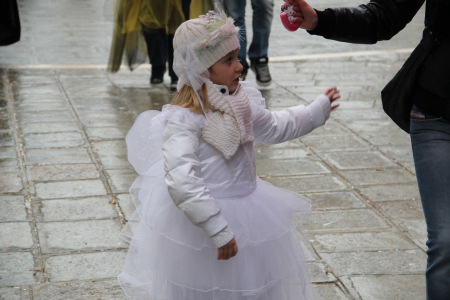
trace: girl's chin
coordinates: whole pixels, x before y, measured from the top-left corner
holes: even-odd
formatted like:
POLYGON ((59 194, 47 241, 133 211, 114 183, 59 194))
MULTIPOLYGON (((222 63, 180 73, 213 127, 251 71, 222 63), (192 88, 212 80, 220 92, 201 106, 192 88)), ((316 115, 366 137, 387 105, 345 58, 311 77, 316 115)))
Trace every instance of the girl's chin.
POLYGON ((232 86, 229 87, 228 90, 229 88, 229 93, 231 94, 235 92, 239 84, 239 82, 235 83, 233 83, 232 86))
POLYGON ((229 91, 230 93, 234 93, 234 92, 237 88, 238 87, 240 82, 239 80, 236 80, 232 82, 231 86, 229 86, 229 91))

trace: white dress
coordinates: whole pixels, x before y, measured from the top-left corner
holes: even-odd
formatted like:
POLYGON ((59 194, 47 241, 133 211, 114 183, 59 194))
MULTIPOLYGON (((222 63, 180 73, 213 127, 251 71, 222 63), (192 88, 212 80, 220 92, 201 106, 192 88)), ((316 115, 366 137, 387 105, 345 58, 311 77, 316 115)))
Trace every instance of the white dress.
MULTIPOLYGON (((167 104, 161 112, 147 111, 140 115, 127 136, 128 155, 130 162, 140 175, 129 189, 137 208, 121 234, 131 243, 125 265, 119 278, 122 288, 130 299, 207 300, 306 300, 319 298, 306 274, 305 257, 295 233, 298 223, 311 209, 310 200, 294 192, 278 188, 258 178, 256 174, 253 143, 242 144, 235 155, 228 160, 217 150, 201 138, 201 130, 205 123, 204 116, 192 113, 187 109, 167 104), (217 260, 217 248, 209 237, 221 230, 226 225, 234 234, 239 250, 236 256, 227 261, 217 260)), ((330 101, 323 95, 307 107, 298 106, 279 112, 271 112, 264 108, 264 100, 258 90, 245 86, 251 105, 255 142, 271 144, 286 141, 300 136, 325 123, 330 113, 330 101)))

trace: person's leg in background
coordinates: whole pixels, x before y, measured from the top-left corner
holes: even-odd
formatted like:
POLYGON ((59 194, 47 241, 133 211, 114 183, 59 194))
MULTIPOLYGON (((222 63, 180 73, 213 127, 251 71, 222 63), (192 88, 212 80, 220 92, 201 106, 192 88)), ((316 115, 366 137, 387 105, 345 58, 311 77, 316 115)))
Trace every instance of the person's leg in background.
MULTIPOLYGON (((168 58, 169 70, 169 74, 171 78, 170 90, 172 91, 176 91, 177 89, 178 77, 173 70, 174 51, 173 46, 173 39, 174 35, 173 35, 168 34, 168 58)), ((185 20, 189 20, 189 16, 191 0, 181 0, 182 7, 183 13, 185 20)))
POLYGON ((189 20, 190 10, 191 0, 181 0, 183 13, 185 18, 185 20, 189 20))
MULTIPOLYGON (((168 57, 168 37, 164 28, 159 29, 144 29, 143 33, 147 47, 148 53, 149 58, 151 66, 151 73, 150 84, 160 84, 163 82, 163 78, 166 68, 166 64, 168 57)), ((172 57, 173 55, 173 45, 172 47, 172 57)))
POLYGON ((428 257, 426 274, 427 288, 427 300, 450 300, 450 122, 438 117, 425 114, 414 106, 411 115, 411 139, 417 178, 428 231, 427 251, 428 257))
POLYGON ((274 5, 273 0, 251 0, 251 3, 253 11, 252 28, 253 26, 253 35, 252 42, 248 51, 248 55, 251 63, 251 68, 255 73, 258 84, 265 86, 270 85, 271 81, 271 77, 268 65, 268 55, 269 39, 273 17, 273 7, 274 5))
POLYGON ((240 48, 238 55, 239 60, 243 66, 243 70, 241 72, 241 76, 242 80, 245 80, 249 67, 247 60, 247 41, 245 21, 245 12, 246 0, 224 0, 222 1, 226 14, 234 19, 234 25, 240 28, 239 34, 240 48))
POLYGON ((169 71, 169 75, 171 78, 170 90, 172 91, 176 91, 177 89, 178 77, 173 70, 174 53, 173 42, 174 35, 168 35, 168 46, 167 44, 168 50, 168 59, 169 71))

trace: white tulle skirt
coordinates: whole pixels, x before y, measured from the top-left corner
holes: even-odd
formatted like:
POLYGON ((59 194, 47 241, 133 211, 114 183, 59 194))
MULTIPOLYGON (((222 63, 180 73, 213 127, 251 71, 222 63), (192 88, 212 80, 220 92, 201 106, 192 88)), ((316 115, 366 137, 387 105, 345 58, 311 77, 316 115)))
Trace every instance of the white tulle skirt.
POLYGON ((191 224, 184 214, 173 203, 168 193, 162 176, 140 176, 134 183, 130 190, 133 198, 137 206, 137 210, 124 229, 122 235, 131 243, 125 265, 119 279, 123 289, 130 299, 205 300, 300 300, 319 299, 306 273, 305 258, 300 241, 297 236, 297 226, 303 215, 310 212, 311 206, 309 199, 287 190, 281 189, 259 179, 255 190, 249 194, 226 198, 215 197, 223 215, 234 233, 239 248, 238 255, 226 261, 217 260, 217 250, 208 236, 200 229, 191 224))

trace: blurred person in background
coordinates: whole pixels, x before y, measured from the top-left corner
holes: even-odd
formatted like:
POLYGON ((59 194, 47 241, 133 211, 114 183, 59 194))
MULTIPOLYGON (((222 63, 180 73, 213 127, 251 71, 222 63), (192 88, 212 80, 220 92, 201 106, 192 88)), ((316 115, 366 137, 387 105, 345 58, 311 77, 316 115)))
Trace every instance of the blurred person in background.
POLYGON ((17 4, 17 0, 1 0, 0 3, 0 46, 4 46, 12 44, 17 42, 20 40, 21 30, 20 24, 19 13, 17 4))
POLYGON ((161 84, 168 65, 169 76, 171 77, 171 90, 176 90, 178 79, 172 68, 173 62, 173 35, 178 26, 188 18, 189 14, 189 7, 191 0, 118 0, 115 7, 114 16, 115 25, 108 65, 108 71, 114 73, 119 70, 124 54, 128 67, 132 70, 145 61, 148 54, 151 66, 151 71, 150 84, 161 84))
POLYGON ((251 4, 253 12, 252 24, 253 34, 252 41, 249 48, 247 45, 247 39, 245 21, 245 14, 246 0, 222 0, 222 4, 227 14, 235 20, 235 26, 240 27, 240 44, 239 59, 244 68, 241 73, 242 80, 245 80, 249 67, 253 70, 255 74, 257 83, 262 86, 267 86, 271 84, 271 77, 268 65, 268 55, 269 39, 273 16, 273 0, 251 0, 251 4), (250 67, 247 60, 247 54, 250 61, 250 67))

